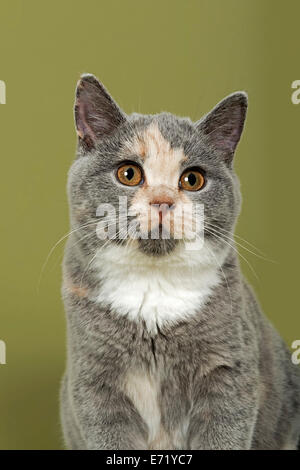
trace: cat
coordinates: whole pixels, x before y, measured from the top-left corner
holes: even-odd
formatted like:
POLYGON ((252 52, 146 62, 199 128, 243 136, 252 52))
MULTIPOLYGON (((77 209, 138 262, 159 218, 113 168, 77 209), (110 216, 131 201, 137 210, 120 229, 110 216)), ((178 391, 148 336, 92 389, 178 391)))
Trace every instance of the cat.
MULTIPOLYGON (((71 230, 65 250, 62 293, 67 315, 67 366, 61 389, 61 417, 66 446, 70 449, 196 449, 296 449, 300 434, 300 369, 292 363, 289 350, 261 311, 255 296, 241 274, 237 253, 232 238, 241 203, 239 183, 233 168, 233 157, 243 129, 248 103, 246 92, 231 93, 197 123, 165 112, 155 115, 125 114, 95 76, 87 74, 81 77, 76 89, 75 116, 78 145, 77 157, 71 167, 68 180, 71 230), (196 236, 192 250, 188 247, 189 236, 175 237, 174 209, 188 205, 204 207, 203 238, 196 236), (130 232, 123 238, 118 234, 105 240, 96 231, 122 220, 119 207, 120 198, 126 198, 138 235, 130 232), (98 208, 100 204, 112 205, 116 212, 111 218, 99 216, 98 208), (159 231, 156 237, 149 236, 149 218, 159 231)), ((191 233, 198 211, 191 212, 184 223, 186 231, 191 233)))

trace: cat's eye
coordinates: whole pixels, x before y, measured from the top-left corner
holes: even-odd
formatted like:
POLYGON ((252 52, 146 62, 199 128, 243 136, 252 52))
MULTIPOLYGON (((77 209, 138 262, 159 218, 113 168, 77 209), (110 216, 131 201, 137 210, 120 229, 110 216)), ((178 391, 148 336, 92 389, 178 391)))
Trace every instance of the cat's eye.
POLYGON ((127 163, 120 166, 117 171, 117 177, 120 182, 125 185, 130 186, 136 186, 142 183, 143 179, 143 176, 141 168, 137 165, 132 163, 127 163))
POLYGON ((204 185, 205 181, 204 177, 202 173, 199 169, 187 169, 181 176, 179 181, 179 185, 183 190, 192 191, 197 191, 201 189, 204 185))

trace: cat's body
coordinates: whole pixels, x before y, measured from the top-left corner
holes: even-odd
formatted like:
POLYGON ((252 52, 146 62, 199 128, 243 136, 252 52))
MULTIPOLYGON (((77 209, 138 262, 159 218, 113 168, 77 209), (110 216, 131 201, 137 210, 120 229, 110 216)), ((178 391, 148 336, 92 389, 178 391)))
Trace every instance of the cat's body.
POLYGON ((239 187, 231 165, 232 156, 241 133, 245 115, 246 99, 244 94, 232 95, 207 117, 195 125, 191 121, 164 114, 154 116, 124 115, 93 76, 85 76, 77 87, 76 118, 79 139, 79 154, 71 169, 69 183, 72 233, 68 241, 65 255, 63 295, 68 318, 68 364, 62 387, 62 421, 67 446, 72 449, 275 449, 296 448, 300 433, 300 373, 292 363, 289 351, 277 333, 262 314, 253 294, 241 275, 236 252, 228 235, 232 233, 240 205, 239 187), (179 205, 188 200, 204 203, 206 220, 204 245, 196 250, 188 250, 183 240, 121 240, 100 241, 95 232, 97 206, 101 203, 112 203, 116 208, 119 196, 128 196, 129 206, 137 206, 140 218, 143 205, 162 203, 179 205), (115 180, 116 168, 129 160, 143 168, 144 178, 138 185, 128 187, 115 180), (200 167, 205 177, 205 186, 194 192, 182 191, 177 182, 181 172, 200 167))

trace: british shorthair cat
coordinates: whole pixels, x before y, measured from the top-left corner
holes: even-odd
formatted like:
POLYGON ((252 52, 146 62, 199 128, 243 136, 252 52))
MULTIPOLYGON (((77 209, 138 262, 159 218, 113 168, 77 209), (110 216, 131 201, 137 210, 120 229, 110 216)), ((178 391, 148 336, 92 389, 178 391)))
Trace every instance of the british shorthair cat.
POLYGON ((125 114, 93 75, 83 75, 76 89, 75 116, 78 141, 77 157, 71 167, 68 182, 71 229, 65 252, 63 271, 63 296, 67 317, 68 350, 67 367, 61 390, 61 414, 66 446, 73 449, 296 449, 300 435, 300 368, 293 365, 288 348, 263 314, 252 291, 241 274, 233 234, 241 203, 238 179, 233 168, 233 157, 243 129, 247 107, 247 95, 242 92, 233 93, 197 122, 165 113, 155 115, 125 114))

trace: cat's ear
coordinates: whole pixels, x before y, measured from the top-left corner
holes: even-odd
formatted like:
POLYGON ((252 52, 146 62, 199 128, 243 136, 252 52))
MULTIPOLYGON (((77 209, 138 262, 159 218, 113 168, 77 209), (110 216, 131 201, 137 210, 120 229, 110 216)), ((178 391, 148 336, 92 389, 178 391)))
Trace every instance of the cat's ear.
POLYGON ((125 116, 100 82, 92 75, 86 74, 82 76, 77 85, 76 91, 75 110, 74 108, 76 129, 79 139, 80 144, 82 144, 86 150, 92 150, 95 146, 96 142, 109 135, 126 119, 125 116))
POLYGON ((201 132, 201 137, 213 148, 219 151, 226 162, 230 163, 233 157, 237 145, 240 139, 244 124, 247 110, 248 102, 247 94, 244 92, 237 92, 230 95, 224 99, 210 112, 196 124, 197 129, 201 132))

